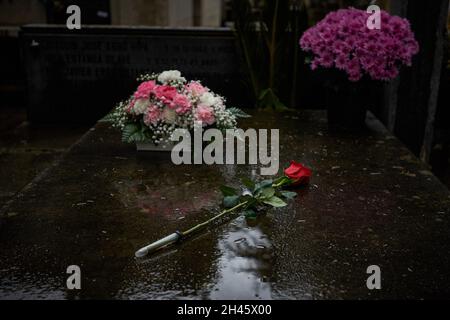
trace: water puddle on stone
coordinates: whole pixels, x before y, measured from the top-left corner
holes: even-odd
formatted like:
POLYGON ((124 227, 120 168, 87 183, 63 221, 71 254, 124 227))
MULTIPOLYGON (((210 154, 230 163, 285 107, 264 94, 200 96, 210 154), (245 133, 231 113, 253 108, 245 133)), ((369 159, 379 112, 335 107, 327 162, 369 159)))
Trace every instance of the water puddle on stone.
POLYGON ((221 236, 217 246, 220 253, 217 264, 217 272, 214 284, 210 294, 210 298, 215 299, 271 299, 271 285, 267 280, 270 276, 272 255, 271 244, 265 236, 262 230, 258 227, 242 227, 242 218, 231 225, 230 230, 221 236))
POLYGON ((133 278, 125 281, 115 297, 121 298, 144 299, 272 299, 270 281, 273 256, 271 244, 267 237, 259 226, 248 226, 246 221, 242 216, 232 221, 203 232, 179 245, 173 246, 143 260, 137 260, 124 271, 133 278))

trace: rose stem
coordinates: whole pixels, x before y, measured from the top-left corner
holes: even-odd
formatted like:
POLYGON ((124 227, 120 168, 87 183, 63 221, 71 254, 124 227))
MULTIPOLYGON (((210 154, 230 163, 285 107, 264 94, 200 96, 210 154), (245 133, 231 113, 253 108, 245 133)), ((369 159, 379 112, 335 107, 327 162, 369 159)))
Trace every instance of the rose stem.
MULTIPOLYGON (((207 221, 197 225, 194 227, 182 233, 183 236, 187 236, 205 227, 214 221, 222 217, 227 214, 232 212, 248 204, 248 201, 245 201, 230 209, 225 210, 221 213, 215 216, 207 221)), ((281 182, 277 184, 273 184, 272 187, 277 188, 282 186, 287 183, 285 182, 287 181, 281 181, 281 182)))
POLYGON ((205 227, 216 220, 226 215, 227 214, 232 212, 248 204, 248 200, 239 204, 232 208, 225 210, 221 213, 206 221, 200 224, 199 224, 192 228, 182 233, 183 236, 187 236, 205 227))

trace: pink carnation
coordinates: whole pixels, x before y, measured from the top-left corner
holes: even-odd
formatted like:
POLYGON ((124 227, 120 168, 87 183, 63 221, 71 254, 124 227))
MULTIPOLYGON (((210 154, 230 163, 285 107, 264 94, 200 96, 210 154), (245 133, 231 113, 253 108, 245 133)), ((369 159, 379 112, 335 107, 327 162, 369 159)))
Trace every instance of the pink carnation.
POLYGON ((161 118, 161 111, 158 107, 154 106, 150 106, 145 114, 143 119, 145 124, 149 126, 152 125, 156 125, 157 123, 161 118))
POLYGON ((175 104, 174 104, 173 100, 178 93, 176 88, 171 86, 166 85, 162 85, 160 86, 156 86, 153 91, 157 99, 158 99, 171 108, 175 108, 175 104))
POLYGON ((412 57, 419 52, 419 46, 407 20, 399 17, 393 16, 383 10, 381 14, 381 30, 367 28, 367 22, 370 16, 365 10, 351 9, 343 9, 330 13, 315 26, 307 30, 300 39, 302 49, 313 54, 311 69, 315 70, 319 67, 328 68, 335 67, 345 71, 351 81, 358 81, 366 74, 375 80, 389 80, 397 77, 400 65, 411 65, 412 57))
POLYGON ((211 125, 215 123, 215 121, 214 110, 210 107, 203 105, 200 104, 197 108, 195 112, 195 117, 196 121, 200 121, 204 124, 211 125))
POLYGON ((208 91, 207 88, 203 87, 199 82, 194 82, 196 81, 189 83, 186 87, 186 88, 192 95, 196 96, 200 96, 204 93, 208 91))
POLYGON ((173 104, 174 104, 176 108, 176 112, 179 114, 183 114, 191 110, 191 103, 188 97, 182 94, 176 94, 173 100, 173 104))
POLYGON ((156 85, 155 81, 146 81, 141 84, 134 95, 135 99, 148 99, 150 96, 156 85))

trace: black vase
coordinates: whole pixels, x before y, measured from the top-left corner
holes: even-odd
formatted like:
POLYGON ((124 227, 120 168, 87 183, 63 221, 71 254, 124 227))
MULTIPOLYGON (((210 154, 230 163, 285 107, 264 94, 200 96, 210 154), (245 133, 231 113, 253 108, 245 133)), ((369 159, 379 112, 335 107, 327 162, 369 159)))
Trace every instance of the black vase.
POLYGON ((328 123, 331 128, 349 130, 361 130, 365 128, 366 116, 371 97, 371 89, 372 81, 364 78, 355 82, 348 80, 347 76, 344 72, 337 70, 331 70, 324 74, 325 80, 326 102, 328 119, 328 123))

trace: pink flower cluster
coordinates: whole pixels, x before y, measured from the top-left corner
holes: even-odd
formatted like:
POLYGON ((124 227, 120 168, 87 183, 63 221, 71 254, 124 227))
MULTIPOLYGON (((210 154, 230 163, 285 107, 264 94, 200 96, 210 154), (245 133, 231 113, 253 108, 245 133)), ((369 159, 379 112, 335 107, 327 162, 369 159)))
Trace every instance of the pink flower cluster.
POLYGON ((235 107, 227 109, 225 98, 215 93, 197 81, 189 81, 177 70, 169 70, 159 73, 144 74, 139 77, 140 85, 130 98, 119 103, 106 118, 112 122, 114 127, 122 129, 122 140, 127 143, 140 142, 151 142, 156 145, 166 142, 173 143, 170 141, 177 129, 194 130, 200 125, 204 127, 212 126, 220 130, 236 129, 238 118, 250 117, 245 112, 235 107))
POLYGON ((389 80, 398 76, 400 66, 405 65, 411 66, 413 56, 419 52, 419 46, 410 27, 408 20, 396 16, 392 16, 381 10, 381 29, 371 29, 367 28, 367 21, 371 15, 365 11, 352 8, 343 9, 330 13, 315 26, 307 30, 300 39, 300 44, 303 50, 314 53, 311 67, 314 71, 317 67, 329 68, 335 67, 346 72, 350 81, 359 81, 365 73, 375 80, 389 80))
POLYGON ((214 112, 213 108, 203 105, 199 105, 196 110, 195 117, 196 120, 207 124, 207 125, 211 125, 215 123, 215 119, 214 112))
POLYGON ((146 125, 157 125, 160 121, 173 125, 175 121, 191 115, 194 120, 203 122, 206 125, 213 125, 216 121, 215 112, 214 107, 221 107, 215 104, 224 102, 220 99, 216 100, 215 95, 197 81, 193 81, 186 84, 178 85, 162 84, 155 80, 149 80, 140 84, 133 96, 126 110, 127 113, 132 116, 141 116, 146 125))

